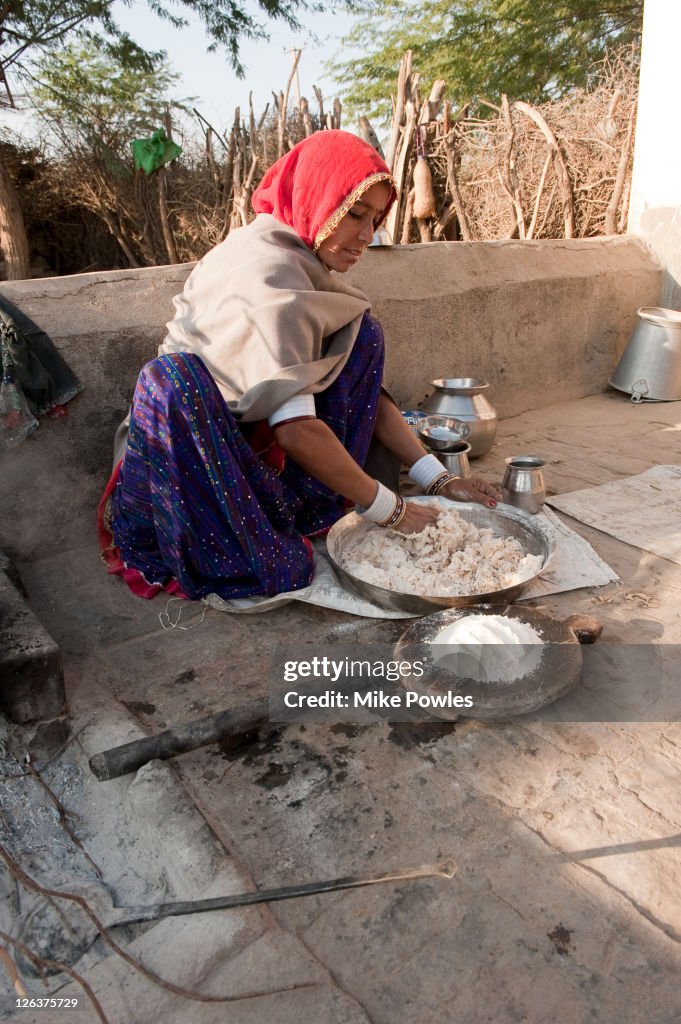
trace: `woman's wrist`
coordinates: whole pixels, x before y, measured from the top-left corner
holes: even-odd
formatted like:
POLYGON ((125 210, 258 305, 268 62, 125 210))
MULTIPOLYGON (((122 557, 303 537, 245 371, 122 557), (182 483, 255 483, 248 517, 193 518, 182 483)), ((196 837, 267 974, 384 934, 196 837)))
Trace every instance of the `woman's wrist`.
POLYGON ((405 515, 407 510, 407 506, 405 500, 401 495, 397 494, 395 507, 390 517, 385 521, 379 524, 377 524, 385 528, 395 529, 398 527, 405 515))
POLYGON ((376 480, 377 486, 377 493, 371 505, 366 508, 358 508, 358 514, 363 518, 384 528, 396 528, 405 516, 407 509, 405 500, 402 496, 392 491, 376 480))
POLYGON ((425 492, 430 496, 435 496, 439 495, 447 488, 450 483, 461 479, 460 477, 444 471, 438 477, 433 480, 425 492))
POLYGON ((435 479, 441 477, 445 471, 442 464, 434 454, 426 454, 416 461, 410 468, 408 472, 409 478, 420 487, 422 491, 426 492, 435 479))
POLYGON ((376 480, 377 490, 373 502, 366 508, 358 507, 358 514, 363 518, 371 522, 381 525, 386 521, 390 519, 396 508, 398 495, 385 486, 376 480))

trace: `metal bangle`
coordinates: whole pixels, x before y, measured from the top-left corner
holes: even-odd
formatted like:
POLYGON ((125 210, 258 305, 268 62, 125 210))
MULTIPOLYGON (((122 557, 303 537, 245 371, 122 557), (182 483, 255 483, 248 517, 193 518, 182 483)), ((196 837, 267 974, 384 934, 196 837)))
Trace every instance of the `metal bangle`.
POLYGON ((397 494, 395 496, 396 501, 394 509, 390 516, 383 522, 376 524, 383 528, 390 528, 392 527, 403 518, 406 510, 406 504, 401 495, 397 494))
POLYGON ((451 474, 447 474, 442 476, 433 482, 428 490, 428 494, 432 496, 436 496, 451 482, 455 480, 461 479, 459 476, 451 474))
POLYGON ((431 496, 436 494, 440 486, 449 481, 451 476, 448 472, 444 471, 433 480, 431 482, 426 490, 426 494, 431 496))
POLYGON ((391 525, 392 529, 396 530, 404 518, 406 514, 407 510, 407 503, 402 498, 402 507, 399 515, 395 521, 391 525))

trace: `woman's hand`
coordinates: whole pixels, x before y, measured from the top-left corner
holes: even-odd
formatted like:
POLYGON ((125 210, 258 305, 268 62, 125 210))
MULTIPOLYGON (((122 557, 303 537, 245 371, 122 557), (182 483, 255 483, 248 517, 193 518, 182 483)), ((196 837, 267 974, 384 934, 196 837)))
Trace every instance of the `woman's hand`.
POLYGON ((416 533, 421 531, 428 525, 436 520, 442 509, 417 502, 411 502, 407 501, 405 514, 398 524, 396 530, 401 533, 416 533))
POLYGON ((493 509, 496 505, 499 497, 497 489, 479 478, 469 478, 467 479, 456 479, 447 484, 439 493, 443 496, 456 501, 472 501, 493 509))

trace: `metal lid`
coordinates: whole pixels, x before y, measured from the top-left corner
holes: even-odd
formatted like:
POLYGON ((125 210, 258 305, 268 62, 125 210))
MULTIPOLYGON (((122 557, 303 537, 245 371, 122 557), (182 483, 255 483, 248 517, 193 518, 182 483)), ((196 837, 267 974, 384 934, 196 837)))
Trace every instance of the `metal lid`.
POLYGON ((488 382, 477 378, 467 377, 465 378, 442 378, 431 381, 432 386, 441 390, 464 392, 480 391, 490 386, 488 382))
POLYGON ((662 308, 663 307, 649 307, 646 306, 638 308, 637 313, 640 318, 661 326, 666 326, 681 327, 681 311, 662 308))

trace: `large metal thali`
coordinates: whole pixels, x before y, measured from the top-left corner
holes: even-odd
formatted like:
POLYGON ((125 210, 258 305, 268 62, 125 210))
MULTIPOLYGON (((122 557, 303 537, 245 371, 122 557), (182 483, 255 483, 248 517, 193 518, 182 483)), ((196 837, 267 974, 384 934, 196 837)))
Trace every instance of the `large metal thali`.
POLYGON ((415 615, 429 614, 442 608, 462 607, 484 603, 509 603, 516 599, 545 568, 553 551, 553 541, 548 529, 541 520, 511 506, 499 504, 492 510, 480 504, 457 502, 441 497, 418 496, 406 500, 429 503, 436 502, 444 507, 454 507, 464 519, 481 528, 490 528, 494 536, 516 538, 527 554, 542 556, 542 563, 538 572, 519 583, 490 593, 438 595, 418 595, 386 589, 352 575, 342 565, 343 553, 350 541, 354 541, 360 532, 370 530, 372 526, 353 512, 345 516, 334 525, 327 536, 327 552, 342 583, 350 590, 386 609, 409 612, 415 615))
POLYGON ((461 716, 484 720, 503 720, 543 708, 569 693, 580 683, 582 672, 582 644, 593 644, 602 631, 602 622, 590 616, 574 615, 562 620, 527 606, 501 606, 497 604, 482 604, 475 608, 448 609, 418 620, 403 633, 395 647, 394 658, 401 663, 420 661, 425 669, 420 677, 411 675, 403 679, 404 686, 430 699, 430 712, 437 718, 456 720, 461 716), (454 654, 454 665, 458 667, 462 661, 456 659, 456 648, 443 644, 437 645, 436 638, 442 629, 467 615, 503 617, 524 623, 534 629, 542 638, 541 660, 530 672, 510 681, 492 681, 469 678, 452 671, 450 651, 454 654), (445 694, 469 697, 471 710, 436 702, 445 694))

